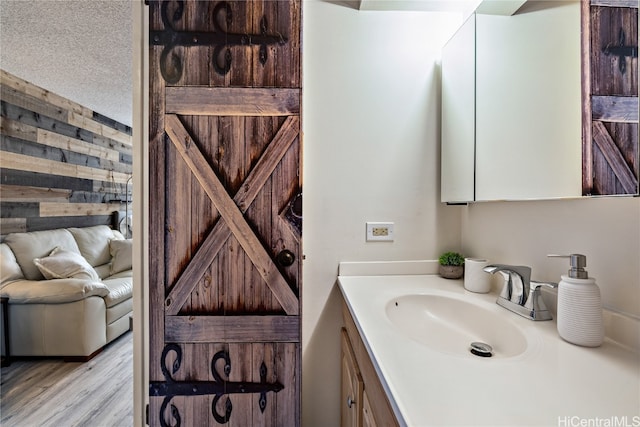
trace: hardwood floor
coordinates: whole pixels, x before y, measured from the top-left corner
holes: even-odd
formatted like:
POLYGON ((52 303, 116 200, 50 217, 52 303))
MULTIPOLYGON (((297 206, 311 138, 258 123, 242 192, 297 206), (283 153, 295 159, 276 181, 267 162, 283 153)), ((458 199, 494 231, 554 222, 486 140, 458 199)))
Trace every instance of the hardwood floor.
POLYGON ((110 344, 88 363, 66 363, 59 359, 48 359, 33 361, 16 360, 8 367, 3 367, 1 371, 0 406, 0 424, 4 427, 42 427, 47 426, 66 427, 77 426, 98 427, 133 426, 133 336, 132 332, 127 332, 110 344))

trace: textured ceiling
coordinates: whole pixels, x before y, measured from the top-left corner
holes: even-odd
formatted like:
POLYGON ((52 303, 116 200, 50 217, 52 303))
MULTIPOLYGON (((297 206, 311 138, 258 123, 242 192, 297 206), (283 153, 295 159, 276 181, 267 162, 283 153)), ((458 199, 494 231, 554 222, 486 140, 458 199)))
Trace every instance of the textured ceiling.
POLYGON ((132 124, 132 31, 131 0, 0 0, 0 68, 23 79, 80 104, 94 111, 128 125, 132 124))

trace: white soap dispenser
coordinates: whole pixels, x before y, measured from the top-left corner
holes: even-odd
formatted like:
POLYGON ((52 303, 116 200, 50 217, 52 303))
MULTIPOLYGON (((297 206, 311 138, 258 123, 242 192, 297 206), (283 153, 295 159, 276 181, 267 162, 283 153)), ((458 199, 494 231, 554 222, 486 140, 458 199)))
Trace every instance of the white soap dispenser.
POLYGON ((570 255, 548 255, 552 257, 562 257, 570 259, 570 269, 567 275, 562 275, 558 287, 557 322, 557 329, 559 334, 564 340, 577 345, 591 347, 599 347, 604 341, 604 329, 601 297, 600 290, 594 278, 589 278, 586 269, 586 256, 581 254, 572 254, 570 255))

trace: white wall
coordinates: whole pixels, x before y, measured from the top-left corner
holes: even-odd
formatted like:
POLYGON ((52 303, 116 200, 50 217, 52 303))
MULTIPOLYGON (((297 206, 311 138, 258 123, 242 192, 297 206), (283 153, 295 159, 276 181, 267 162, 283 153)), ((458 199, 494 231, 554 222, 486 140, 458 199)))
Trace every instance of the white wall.
MULTIPOLYGON (((620 197, 603 197, 565 200, 475 203, 465 208, 462 216, 463 252, 468 256, 485 257, 496 263, 528 265, 532 267, 532 280, 559 282, 561 274, 566 274, 569 260, 547 258, 547 254, 554 253, 558 254, 581 253, 587 256, 587 270, 600 286, 604 308, 627 315, 637 323, 640 319, 640 198, 620 197)), ((618 321, 605 323, 607 335, 619 340, 632 341, 629 345, 637 346, 640 341, 637 329, 621 331, 622 325, 618 321)))
POLYGON ((339 292, 335 286, 339 261, 435 259, 442 251, 461 248, 460 207, 439 204, 439 149, 440 129, 439 59, 442 46, 461 22, 461 16, 453 14, 393 12, 364 12, 318 0, 305 0, 303 10, 304 247, 303 308, 303 426, 339 426, 339 374, 341 311, 339 292), (365 242, 365 221, 395 221, 395 242, 365 242))

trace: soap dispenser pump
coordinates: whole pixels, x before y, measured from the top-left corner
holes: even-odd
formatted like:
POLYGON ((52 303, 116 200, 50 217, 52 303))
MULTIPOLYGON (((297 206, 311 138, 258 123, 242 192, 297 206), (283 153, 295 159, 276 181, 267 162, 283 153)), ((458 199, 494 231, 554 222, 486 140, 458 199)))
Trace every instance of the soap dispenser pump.
POLYGON ((557 326, 558 333, 564 340, 577 345, 589 347, 599 347, 604 341, 604 331, 601 296, 599 288, 594 278, 589 278, 586 269, 586 256, 581 254, 572 254, 570 255, 549 255, 549 257, 561 257, 570 259, 570 268, 567 275, 562 275, 558 287, 557 326))

